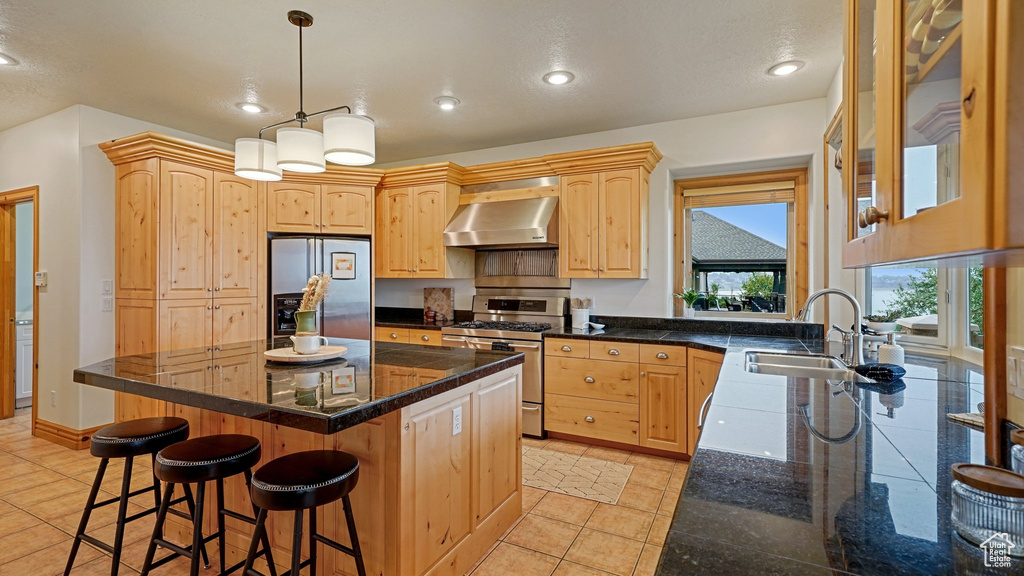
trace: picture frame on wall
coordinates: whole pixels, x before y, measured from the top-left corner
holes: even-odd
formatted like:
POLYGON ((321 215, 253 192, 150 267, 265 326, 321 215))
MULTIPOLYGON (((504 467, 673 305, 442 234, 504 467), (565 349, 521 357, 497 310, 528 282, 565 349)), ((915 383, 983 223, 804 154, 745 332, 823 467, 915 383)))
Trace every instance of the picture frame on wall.
POLYGON ((356 261, 356 254, 348 252, 336 252, 331 254, 331 278, 334 280, 342 280, 355 279, 356 261))

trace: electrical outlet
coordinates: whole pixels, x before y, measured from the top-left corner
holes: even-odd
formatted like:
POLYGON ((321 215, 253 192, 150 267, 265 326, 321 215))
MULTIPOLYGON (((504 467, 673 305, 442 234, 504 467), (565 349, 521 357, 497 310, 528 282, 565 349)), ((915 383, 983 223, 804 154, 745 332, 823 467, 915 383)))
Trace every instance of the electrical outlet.
POLYGON ((454 436, 460 434, 462 430, 462 407, 458 407, 453 409, 453 414, 452 435, 454 436))
POLYGON ((113 298, 109 296, 106 296, 101 298, 101 311, 105 312, 109 312, 113 310, 113 298))
POLYGON ((52 407, 56 407, 56 404, 57 394, 55 390, 51 390, 50 399, 50 403, 52 407))

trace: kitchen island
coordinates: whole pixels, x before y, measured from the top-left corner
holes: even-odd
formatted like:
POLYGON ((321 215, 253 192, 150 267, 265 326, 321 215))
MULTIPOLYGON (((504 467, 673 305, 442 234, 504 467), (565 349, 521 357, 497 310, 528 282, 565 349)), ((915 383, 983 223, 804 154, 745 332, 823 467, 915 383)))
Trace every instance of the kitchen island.
MULTIPOLYGON (((360 476, 352 501, 368 575, 465 574, 521 514, 521 354, 505 352, 332 339, 329 343, 349 348, 342 359, 311 365, 281 365, 266 362, 265 349, 290 346, 287 340, 245 342, 211 349, 177 350, 114 358, 75 371, 74 381, 116 391, 118 419, 170 414, 189 419, 192 437, 222 433, 250 434, 262 440, 262 463, 290 453, 317 448, 349 451, 360 459, 360 476)), ((290 562, 291 514, 272 514, 268 525, 275 561, 281 570, 290 562)), ((340 503, 333 503, 320 514, 323 534, 344 544, 349 542, 340 503)), ((228 563, 242 559, 248 546, 251 526, 228 519, 228 563)), ((318 574, 356 574, 351 558, 324 548, 320 556, 318 574)), ((248 511, 251 505, 241 476, 225 482, 225 504, 233 510, 248 511)), ((168 518, 167 535, 186 542, 191 538, 188 524, 168 518)), ((215 518, 209 513, 204 519, 206 534, 215 531, 215 518)))

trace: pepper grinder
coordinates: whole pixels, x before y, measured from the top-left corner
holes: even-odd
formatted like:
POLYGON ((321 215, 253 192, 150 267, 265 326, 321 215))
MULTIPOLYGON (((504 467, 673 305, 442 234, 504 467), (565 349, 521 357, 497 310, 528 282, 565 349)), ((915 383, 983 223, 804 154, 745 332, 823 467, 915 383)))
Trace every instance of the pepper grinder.
POLYGON ((884 364, 892 364, 903 367, 905 363, 905 352, 903 348, 896 343, 895 336, 895 332, 891 332, 887 334, 888 339, 887 342, 879 346, 878 351, 878 362, 884 364))

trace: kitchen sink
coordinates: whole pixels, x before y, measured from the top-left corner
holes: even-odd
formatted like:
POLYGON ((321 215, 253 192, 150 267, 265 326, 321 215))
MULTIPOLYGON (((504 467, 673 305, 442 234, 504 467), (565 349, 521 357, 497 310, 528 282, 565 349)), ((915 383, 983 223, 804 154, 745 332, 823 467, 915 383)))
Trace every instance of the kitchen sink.
POLYGON ((859 382, 871 382, 871 380, 858 374, 839 359, 831 356, 808 354, 792 354, 764 351, 751 351, 746 353, 745 366, 747 372, 753 373, 785 376, 799 378, 815 378, 859 382))

